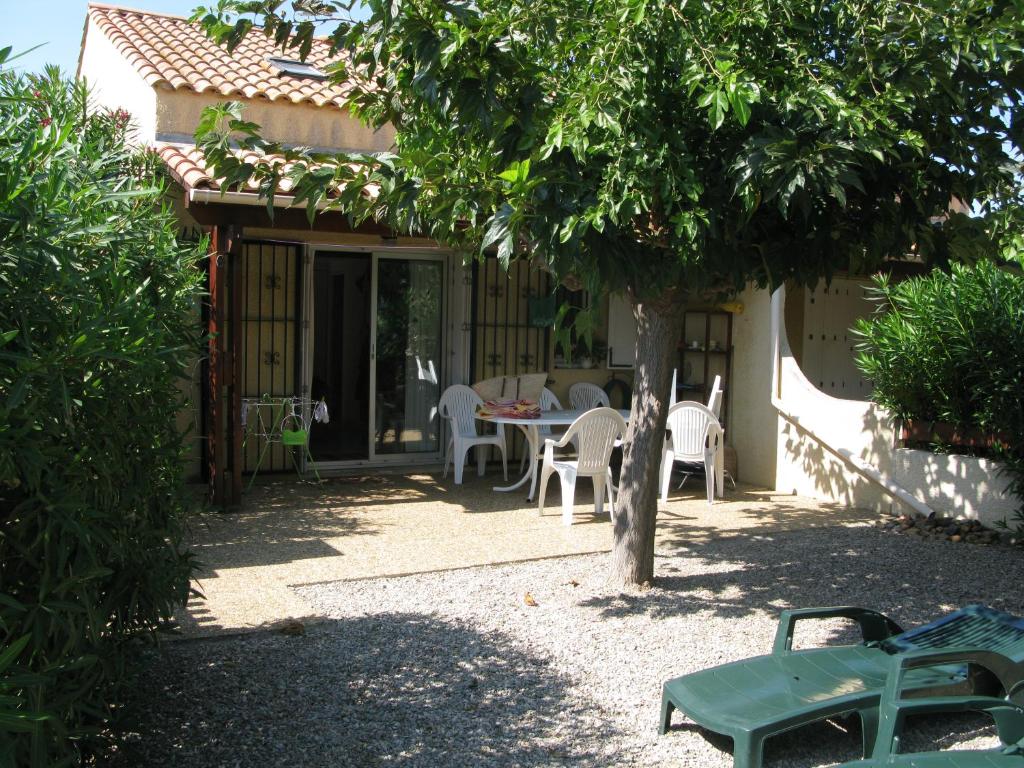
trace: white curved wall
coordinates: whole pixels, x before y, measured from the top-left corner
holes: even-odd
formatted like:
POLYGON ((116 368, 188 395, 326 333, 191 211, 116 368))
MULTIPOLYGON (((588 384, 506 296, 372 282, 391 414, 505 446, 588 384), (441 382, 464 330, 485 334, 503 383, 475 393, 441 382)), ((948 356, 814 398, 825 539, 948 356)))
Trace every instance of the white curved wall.
POLYGON ((1005 519, 1018 505, 1007 492, 1008 484, 995 462, 956 455, 938 455, 923 451, 896 449, 895 423, 886 410, 871 402, 835 398, 821 391, 809 381, 791 352, 782 306, 772 306, 773 322, 778 324, 777 348, 770 353, 776 377, 771 385, 773 404, 780 414, 775 488, 860 508, 930 513, 959 518, 979 519, 988 526, 1005 519))
MULTIPOLYGON (((726 438, 737 450, 740 480, 798 495, 850 505, 888 508, 888 501, 883 492, 795 425, 780 416, 772 402, 773 370, 770 292, 751 285, 736 298, 744 305, 744 312, 733 317, 734 353, 731 392, 730 428, 726 438)), ((787 407, 823 438, 852 451, 855 455, 887 472, 891 465, 892 427, 884 413, 870 402, 834 398, 812 386, 799 367, 783 328, 782 394, 787 407)), ((795 309, 801 317, 803 295, 795 309)))

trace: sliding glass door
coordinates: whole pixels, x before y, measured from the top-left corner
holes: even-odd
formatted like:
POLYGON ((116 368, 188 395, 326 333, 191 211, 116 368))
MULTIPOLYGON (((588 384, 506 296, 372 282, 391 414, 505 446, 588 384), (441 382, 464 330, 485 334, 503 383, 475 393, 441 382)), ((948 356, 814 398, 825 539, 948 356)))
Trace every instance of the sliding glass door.
POLYGON ((439 399, 443 346, 443 290, 444 264, 440 258, 397 256, 378 254, 375 259, 374 388, 375 393, 372 444, 374 457, 398 455, 435 454, 440 452, 440 424, 437 408, 439 399))
POLYGON ((427 458, 441 455, 438 409, 444 348, 444 262, 441 256, 322 250, 315 252, 307 294, 310 299, 309 330, 306 336, 307 373, 313 402, 323 399, 328 408, 329 422, 313 424, 310 433, 311 453, 317 462, 337 465, 399 462, 403 458, 427 458))

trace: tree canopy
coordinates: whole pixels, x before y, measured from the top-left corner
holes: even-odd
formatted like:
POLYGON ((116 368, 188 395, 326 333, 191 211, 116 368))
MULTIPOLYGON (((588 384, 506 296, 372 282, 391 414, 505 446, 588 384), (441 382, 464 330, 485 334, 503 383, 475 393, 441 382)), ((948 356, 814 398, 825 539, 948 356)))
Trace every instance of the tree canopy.
MULTIPOLYGON (((347 18, 350 2, 295 2, 298 16, 280 13, 281 2, 225 2, 196 14, 210 34, 231 46, 257 22, 286 49, 307 47, 316 19, 336 18, 332 40, 341 56, 331 76, 350 83, 353 114, 375 126, 394 125, 395 151, 370 157, 352 153, 336 158, 264 142, 236 104, 209 113, 200 133, 202 148, 231 181, 256 174, 269 196, 286 172, 312 211, 335 190, 336 203, 357 219, 373 217, 472 252, 494 250, 501 259, 534 258, 559 277, 632 297, 640 329, 634 423, 644 422, 647 436, 626 450, 624 493, 616 523, 617 543, 642 527, 646 564, 653 560, 654 499, 646 490, 663 434, 673 325, 687 295, 726 296, 751 282, 770 287, 790 279, 811 283, 840 269, 863 270, 911 251, 930 264, 982 258, 1017 237, 1011 226, 1019 210, 1023 28, 1020 2, 870 0, 694 2, 682 0, 558 0, 554 3, 368 0, 366 20, 347 18), (236 140, 282 159, 258 168, 235 160, 230 142, 236 140)), ((649 579, 652 568, 644 564, 625 580, 649 579)))
MULTIPOLYGON (((929 259, 973 258, 989 247, 983 228, 957 214, 937 224, 952 199, 1002 204, 1016 199, 1022 72, 1021 8, 1012 2, 779 2, 701 3, 606 0, 602 2, 512 3, 502 1, 385 3, 373 0, 368 21, 340 20, 332 40, 346 56, 332 75, 353 85, 353 110, 367 122, 396 127, 396 152, 328 174, 322 166, 302 187, 314 199, 325 193, 330 182, 383 185, 372 211, 353 197, 340 204, 440 238, 496 249, 504 260, 522 255, 546 259, 560 274, 597 274, 607 284, 641 289, 679 282, 696 287, 741 286, 752 277, 767 284, 791 276, 815 278, 830 268, 906 253, 912 246, 929 259)), ((222 3, 219 12, 201 16, 210 31, 231 43, 250 28, 248 19, 228 25, 228 11, 251 12, 286 46, 303 43, 312 26, 294 28, 277 12, 278 2, 222 3)), ((315 3, 315 10, 343 13, 347 3, 315 3)))

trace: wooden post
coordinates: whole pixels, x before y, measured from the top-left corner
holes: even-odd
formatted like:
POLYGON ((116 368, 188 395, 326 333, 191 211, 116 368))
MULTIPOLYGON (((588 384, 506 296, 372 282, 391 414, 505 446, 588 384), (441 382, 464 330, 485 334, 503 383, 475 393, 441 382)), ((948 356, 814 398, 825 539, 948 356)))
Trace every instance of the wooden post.
POLYGON ((228 506, 237 507, 241 502, 242 475, 244 460, 242 449, 241 403, 242 377, 241 337, 243 332, 241 308, 243 299, 242 272, 242 228, 233 226, 227 229, 226 245, 229 291, 229 323, 228 332, 230 349, 229 368, 225 376, 228 388, 228 412, 227 423, 228 453, 230 470, 228 506))
POLYGON ((226 232, 222 226, 216 224, 211 230, 209 271, 208 353, 209 384, 208 419, 208 470, 211 500, 214 506, 223 507, 225 503, 225 490, 224 474, 226 466, 226 449, 224 415, 224 344, 226 287, 226 232))

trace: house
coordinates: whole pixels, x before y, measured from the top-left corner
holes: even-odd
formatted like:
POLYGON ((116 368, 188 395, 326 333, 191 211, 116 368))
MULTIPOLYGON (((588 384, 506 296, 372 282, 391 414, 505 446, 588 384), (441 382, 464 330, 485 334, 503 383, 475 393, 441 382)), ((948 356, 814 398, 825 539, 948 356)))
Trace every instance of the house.
MULTIPOLYGON (((183 230, 210 233, 209 296, 202 315, 211 335, 209 355, 192 382, 201 408, 194 415, 198 447, 192 470, 209 478, 216 502, 237 503, 244 475, 256 469, 262 449, 249 404, 264 397, 297 397, 328 404, 330 420, 311 427, 309 448, 320 469, 438 464, 445 448, 435 409, 443 386, 495 376, 548 371, 550 388, 564 401, 570 383, 587 380, 621 392, 631 385, 635 324, 624 299, 595 296, 606 319, 607 354, 593 362, 557 355, 544 302, 554 289, 547 274, 518 263, 507 274, 493 258, 464 266, 461 258, 428 239, 402 236, 370 223, 353 228, 341 212, 324 212, 310 228, 303 209, 291 208, 286 188, 276 198, 273 219, 254 188, 223 190, 191 138, 203 108, 225 99, 245 102, 245 118, 260 125, 267 139, 330 150, 387 150, 393 142, 390 130, 370 131, 345 111, 346 88, 326 82, 322 72, 330 58, 327 42, 316 41, 306 63, 289 59, 256 29, 230 54, 181 17, 90 3, 87 13, 78 73, 92 86, 98 105, 129 111, 138 127, 138 140, 158 153, 175 185, 183 230)), ((770 295, 751 287, 726 307, 691 307, 680 335, 679 399, 704 399, 714 374, 726 379, 725 433, 738 458, 738 478, 752 483, 857 503, 873 495, 849 491, 860 483, 847 465, 811 467, 790 434, 793 427, 773 408, 770 295)), ((785 310, 796 355, 819 389, 842 398, 864 398, 868 387, 852 364, 850 321, 869 310, 860 280, 836 280, 827 288, 792 295, 785 310)), ((264 459, 262 470, 289 467, 286 449, 276 445, 264 459)))

